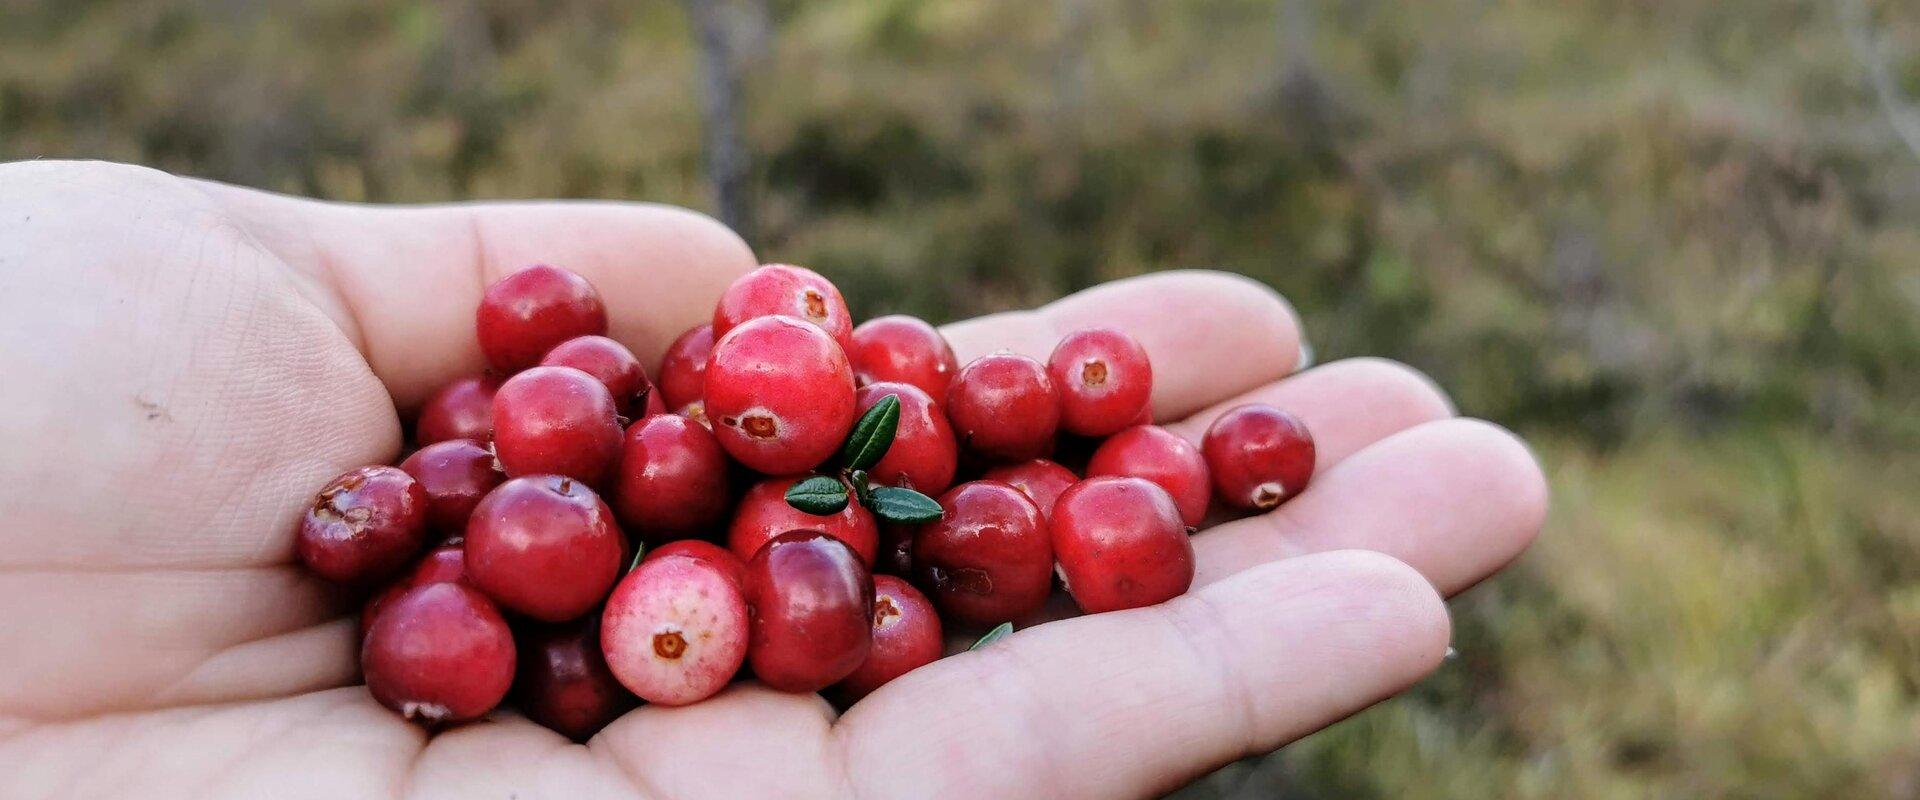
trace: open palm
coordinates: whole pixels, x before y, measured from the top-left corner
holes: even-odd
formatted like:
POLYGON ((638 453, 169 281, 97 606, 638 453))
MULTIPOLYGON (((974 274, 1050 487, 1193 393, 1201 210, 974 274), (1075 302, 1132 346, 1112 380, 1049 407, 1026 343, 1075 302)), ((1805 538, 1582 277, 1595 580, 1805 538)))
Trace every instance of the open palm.
POLYGON ((1261 285, 1219 273, 1169 273, 1109 284, 1043 307, 955 324, 945 329, 963 361, 1000 347, 1044 358, 1059 332, 1092 323, 1122 327, 1147 346, 1156 368, 1154 415, 1195 441, 1215 412, 1253 398, 1293 410, 1314 430, 1319 446, 1316 480, 1303 495, 1268 515, 1224 523, 1198 534, 1194 591, 1162 606, 1048 623, 908 674, 839 716, 815 695, 785 695, 745 682, 690 708, 641 707, 581 746, 506 712, 432 737, 376 705, 356 680, 354 600, 306 575, 292 563, 293 522, 315 488, 346 467, 391 460, 401 445, 399 416, 443 382, 481 368, 471 315, 484 284, 529 262, 552 262, 587 275, 608 301, 612 334, 652 364, 675 334, 705 317, 723 286, 755 263, 738 239, 704 217, 670 208, 601 202, 382 208, 302 201, 116 165, 34 162, 0 166, 0 679, 0 797, 137 797, 1120 797, 1158 794, 1237 757, 1270 750, 1403 689, 1439 664, 1450 630, 1440 596, 1473 585, 1519 554, 1544 516, 1545 484, 1524 445, 1490 424, 1453 419, 1445 397, 1409 368, 1374 360, 1340 361, 1293 375, 1302 345, 1291 309, 1261 285))

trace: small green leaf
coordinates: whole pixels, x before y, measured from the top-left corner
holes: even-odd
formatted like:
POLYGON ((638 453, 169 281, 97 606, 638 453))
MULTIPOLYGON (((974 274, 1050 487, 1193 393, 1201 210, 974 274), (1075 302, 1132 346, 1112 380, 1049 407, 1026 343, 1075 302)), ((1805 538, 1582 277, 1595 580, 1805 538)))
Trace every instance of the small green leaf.
POLYGON ((845 477, 847 482, 852 488, 854 498, 863 505, 869 507, 873 506, 873 498, 870 474, 864 470, 850 470, 845 477))
POLYGON ((911 489, 881 486, 872 491, 871 510, 884 521, 899 524, 924 524, 941 519, 942 508, 934 499, 911 489))
POLYGON ((984 635, 968 649, 972 651, 981 649, 1005 637, 1013 631, 1012 622, 1003 622, 984 635))
POLYGON ((643 559, 647 549, 643 543, 636 542, 633 546, 634 548, 634 555, 626 571, 631 572, 639 566, 643 559))
POLYGON ((826 516, 837 513, 846 507, 848 500, 848 489, 836 478, 829 476, 813 476, 794 484, 785 494, 785 498, 792 507, 813 515, 826 516))
POLYGON ((888 395, 865 412, 855 424, 843 446, 841 457, 843 465, 850 470, 865 470, 878 463, 890 447, 896 435, 900 412, 900 401, 896 395, 888 395))

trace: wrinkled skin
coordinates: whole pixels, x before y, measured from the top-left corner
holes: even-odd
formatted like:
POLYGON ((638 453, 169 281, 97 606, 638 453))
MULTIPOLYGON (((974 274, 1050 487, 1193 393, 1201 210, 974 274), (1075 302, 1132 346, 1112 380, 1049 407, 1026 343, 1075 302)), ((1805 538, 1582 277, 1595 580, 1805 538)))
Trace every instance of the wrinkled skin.
POLYGON ((1439 665, 1450 633, 1442 599, 1508 564, 1536 534, 1547 504, 1543 480, 1525 445, 1491 424, 1458 419, 1435 387, 1402 365, 1358 359, 1297 372, 1302 340, 1290 307, 1262 286, 1224 274, 1176 271, 1098 287, 1041 308, 947 326, 961 363, 1000 347, 1044 359, 1061 332, 1087 324, 1117 325, 1137 338, 1155 359, 1154 417, 1195 442, 1217 410, 1256 400, 1293 410, 1315 431, 1318 469, 1307 492, 1266 515, 1222 522, 1198 534, 1195 590, 1162 606, 1046 623, 908 674, 839 715, 816 695, 782 695, 746 681, 695 707, 636 709, 581 746, 510 713, 432 736, 380 708, 356 682, 354 598, 303 574, 293 563, 294 524, 312 492, 344 468, 393 460, 401 445, 400 420, 438 386, 483 366, 472 328, 474 304, 487 281, 536 260, 585 274, 606 298, 613 336, 652 364, 675 335, 707 317, 719 292, 756 259, 735 237, 709 220, 674 208, 602 203, 382 208, 314 203, 108 164, 38 162, 0 165, 0 442, 0 718, 0 797, 344 797, 1153 796, 1245 754, 1268 751, 1406 688, 1439 665))

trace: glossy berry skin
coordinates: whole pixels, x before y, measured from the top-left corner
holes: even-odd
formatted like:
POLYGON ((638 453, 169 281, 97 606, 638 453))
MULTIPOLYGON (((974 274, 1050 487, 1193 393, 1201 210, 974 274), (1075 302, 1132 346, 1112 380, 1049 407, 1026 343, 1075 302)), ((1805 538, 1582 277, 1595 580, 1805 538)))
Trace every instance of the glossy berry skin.
POLYGON ((440 546, 430 551, 407 572, 381 592, 373 596, 363 607, 359 623, 360 635, 363 640, 380 613, 395 600, 413 589, 434 583, 463 581, 465 574, 464 548, 460 542, 440 546))
POLYGON ((1265 404, 1247 404, 1227 411, 1215 420, 1204 436, 1201 449, 1211 472, 1215 490, 1223 502, 1236 508, 1262 511, 1272 509, 1304 489, 1312 475, 1316 457, 1314 441, 1306 426, 1289 413, 1265 404))
POLYGON ((1109 436, 1129 426, 1149 404, 1153 384, 1151 363, 1145 350, 1129 335, 1112 328, 1089 328, 1075 331, 1063 337, 1049 357, 1047 369, 1061 401, 1060 429, 1075 435, 1093 437, 1109 436))
POLYGON ((944 651, 943 631, 938 614, 931 602, 905 580, 891 575, 875 575, 874 580, 875 599, 872 620, 872 646, 865 661, 837 685, 836 690, 843 702, 851 703, 862 698, 901 675, 939 659, 944 651))
POLYGON ((866 508, 851 500, 841 511, 829 516, 817 516, 793 507, 785 500, 785 492, 805 475, 765 479, 749 489, 741 499, 729 528, 727 539, 728 549, 743 561, 751 560, 766 542, 786 532, 803 529, 817 531, 841 541, 854 551, 863 565, 870 566, 877 555, 879 534, 875 518, 866 508))
POLYGON ((961 448, 987 461, 1020 461, 1044 456, 1052 447, 1060 413, 1059 396, 1043 365, 1031 358, 1001 351, 979 358, 961 369, 949 387, 945 409, 961 448))
POLYGON ((496 707, 510 689, 515 669, 516 651, 510 629, 493 603, 480 593, 459 583, 436 583, 416 588, 399 597, 380 615, 366 635, 360 659, 368 689, 378 702, 415 722, 432 727, 477 719, 496 707))
POLYGON ((898 396, 901 408, 895 438, 880 461, 868 470, 871 480, 877 484, 910 488, 931 496, 936 496, 951 486, 958 463, 957 442, 944 413, 927 394, 916 387, 903 383, 881 382, 862 387, 857 394, 858 418, 887 396, 898 396))
POLYGON ((706 376, 704 410, 720 443, 733 458, 749 468, 767 474, 793 474, 807 471, 837 453, 855 419, 855 391, 850 368, 842 350, 818 328, 790 317, 772 316, 751 319, 722 336, 715 344, 706 376))
POLYGON ((658 392, 667 408, 678 409, 704 398, 705 372, 714 342, 713 327, 709 324, 703 324, 685 331, 668 347, 656 375, 658 392))
POLYGON ((598 615, 592 615, 561 625, 523 625, 517 640, 518 663, 512 693, 515 706, 530 719, 577 742, 584 742, 607 724, 638 705, 638 699, 620 683, 609 668, 602 651, 598 615))
POLYGON ((622 433, 612 396, 600 382, 583 371, 567 367, 540 366, 529 369, 506 381, 493 398, 494 452, 503 470, 510 478, 533 474, 562 475, 596 485, 610 472, 620 456, 622 433))
POLYGON ((441 441, 465 439, 484 443, 490 439, 492 424, 492 399, 502 381, 492 376, 478 376, 458 379, 440 388, 426 400, 417 417, 415 428, 415 443, 422 447, 441 441))
POLYGON ((540 474, 507 481, 484 498, 470 520, 464 542, 468 581, 505 608, 543 621, 556 622, 577 618, 602 601, 622 569, 626 543, 607 505, 585 485, 570 478, 540 474))
POLYGON ((1063 581, 1078 606, 1089 614, 1158 604, 1186 592, 1194 577, 1194 555, 1190 537, 1171 496, 1153 482, 1141 478, 1108 476, 1087 479, 1066 491, 1056 503, 1051 539, 1063 581))
POLYGON ((850 675, 866 658, 871 648, 874 593, 872 577, 853 552, 837 540, 814 531, 791 531, 773 539, 747 563, 746 598, 750 613, 748 659, 757 678, 774 689, 791 692, 818 691, 850 675))
POLYGON ((553 348, 540 361, 540 365, 572 367, 591 375, 605 386, 614 400, 616 411, 622 415, 630 415, 637 411, 645 412, 653 388, 640 362, 627 347, 608 337, 592 335, 566 340, 553 348))
POLYGON ((912 557, 917 583, 946 617, 966 626, 988 626, 1022 617, 1042 607, 1051 589, 1053 558, 1046 522, 1035 505, 1011 485, 994 481, 975 481, 958 485, 938 500, 945 511, 941 519, 922 527, 915 536, 912 557))
POLYGON ((698 539, 681 539, 648 550, 642 562, 671 557, 684 557, 700 559, 710 562, 738 584, 744 587, 745 571, 745 562, 729 550, 714 543, 698 539))
POLYGON ((715 562, 687 556, 672 556, 645 561, 621 580, 609 599, 602 617, 601 643, 609 665, 623 686, 651 703, 676 706, 696 702, 716 694, 735 676, 747 655, 749 636, 748 608, 741 586, 715 562))
POLYGON ((355 469, 333 479, 318 494, 302 518, 297 532, 296 551, 299 560, 316 575, 337 583, 355 583, 382 578, 403 566, 427 544, 428 495, 423 487, 403 470, 388 466, 371 466, 355 469))
POLYGON ((1125 429, 1106 440, 1094 453, 1087 466, 1087 477, 1111 475, 1139 477, 1151 481, 1168 492, 1178 506, 1183 524, 1196 528, 1204 520, 1213 489, 1207 464, 1199 449, 1184 438, 1158 426, 1144 425, 1125 429))
POLYGON ((607 312, 597 290, 582 277, 570 271, 547 265, 533 265, 498 280, 486 289, 476 312, 476 329, 481 350, 494 369, 509 374, 534 365, 555 346, 574 337, 607 333, 607 312))
POLYGON ((853 329, 850 345, 847 352, 859 386, 887 382, 905 383, 916 387, 937 401, 944 401, 949 383, 959 367, 951 346, 938 330, 923 320, 905 315, 890 315, 871 319, 853 329))
POLYGON ((727 457, 709 430, 689 419, 674 414, 645 417, 628 428, 615 478, 614 507, 625 530, 651 544, 716 532, 724 522, 732 492, 727 457))
POLYGON ((741 324, 756 318, 779 315, 801 320, 818 327, 844 350, 850 347, 852 326, 851 315, 839 290, 823 276, 802 267, 782 264, 764 265, 734 281, 717 302, 711 326, 716 341, 741 324))
POLYGON ((1027 461, 995 467, 982 474, 983 479, 1003 482, 1013 486, 1036 505, 1040 510, 1043 518, 1050 520, 1053 505, 1058 496, 1081 479, 1073 471, 1055 462, 1045 459, 1034 459, 1027 461))
POLYGON ((403 461, 400 467, 418 482, 427 495, 427 517, 431 529, 443 537, 462 534, 473 509, 488 492, 505 480, 505 475, 496 469, 492 452, 474 441, 461 439, 438 442, 422 448, 403 461))

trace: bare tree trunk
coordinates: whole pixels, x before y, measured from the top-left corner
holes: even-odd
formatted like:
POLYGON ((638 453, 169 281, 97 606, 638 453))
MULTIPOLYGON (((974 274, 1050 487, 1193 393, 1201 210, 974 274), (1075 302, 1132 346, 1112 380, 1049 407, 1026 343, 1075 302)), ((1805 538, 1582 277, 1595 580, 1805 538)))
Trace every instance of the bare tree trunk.
POLYGON ((745 67, 765 49, 769 26, 765 0, 684 0, 699 43, 702 90, 703 146, 708 177, 712 186, 717 216, 751 245, 756 241, 751 157, 742 132, 742 75, 745 67))

